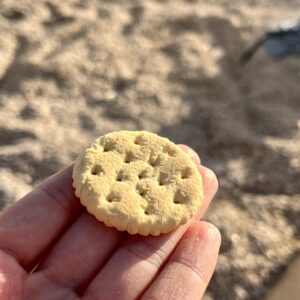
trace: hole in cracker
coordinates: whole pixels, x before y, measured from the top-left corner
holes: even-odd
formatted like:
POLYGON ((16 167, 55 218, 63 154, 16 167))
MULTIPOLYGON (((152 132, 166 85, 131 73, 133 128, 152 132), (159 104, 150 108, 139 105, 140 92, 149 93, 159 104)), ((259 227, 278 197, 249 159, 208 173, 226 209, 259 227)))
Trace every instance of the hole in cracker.
POLYGON ((91 172, 92 175, 100 175, 104 173, 104 171, 100 165, 96 165, 92 167, 91 172))
POLYGON ((168 145, 164 147, 163 152, 168 154, 170 157, 174 157, 176 154, 176 150, 172 147, 169 145, 168 145))
POLYGON ((103 152, 107 152, 111 150, 109 146, 110 145, 105 145, 103 149, 103 152))
POLYGON ((134 157, 132 153, 130 152, 126 153, 126 155, 124 161, 125 163, 129 163, 133 161, 134 159, 134 157))
POLYGON ((150 157, 148 162, 150 166, 154 167, 158 165, 158 158, 156 157, 150 157))
POLYGON ((118 196, 113 193, 110 193, 106 198, 107 201, 111 203, 114 202, 119 202, 120 200, 118 196))
POLYGON ((147 190, 142 187, 141 187, 139 184, 136 188, 138 194, 142 197, 144 197, 146 195, 147 191, 147 190))
POLYGON ((149 215, 151 213, 147 210, 145 210, 144 213, 145 215, 149 215))
POLYGON ((143 171, 142 171, 138 174, 138 178, 141 179, 143 179, 147 177, 147 171, 145 170, 143 171))
POLYGON ((192 174, 192 170, 190 168, 186 168, 182 170, 181 173, 181 179, 185 179, 189 178, 192 174))
POLYGON ((181 192, 183 191, 177 190, 175 194, 174 193, 173 202, 175 204, 183 204, 188 202, 188 197, 181 192))
POLYGON ((122 182, 126 177, 126 174, 122 171, 121 171, 117 174, 116 181, 122 182))
POLYGON ((134 144, 138 145, 142 144, 143 140, 143 137, 141 135, 137 135, 139 136, 136 136, 134 140, 134 144))
POLYGON ((145 190, 141 190, 138 192, 141 197, 144 197, 146 195, 147 191, 145 190))
POLYGON ((106 142, 103 147, 103 152, 107 152, 113 150, 114 146, 114 141, 109 141, 110 140, 106 141, 106 142))
POLYGON ((158 180, 158 184, 161 186, 166 185, 170 179, 169 180, 169 175, 166 173, 160 172, 159 175, 158 180))

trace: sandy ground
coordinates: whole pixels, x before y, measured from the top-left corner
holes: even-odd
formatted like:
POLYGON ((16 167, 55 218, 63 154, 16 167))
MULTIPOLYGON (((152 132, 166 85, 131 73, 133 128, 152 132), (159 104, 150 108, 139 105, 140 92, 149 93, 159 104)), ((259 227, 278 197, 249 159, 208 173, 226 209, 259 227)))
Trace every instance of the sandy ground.
POLYGON ((280 300, 284 299, 293 300, 297 300, 299 299, 300 291, 299 281, 300 275, 300 256, 299 256, 291 264, 275 287, 269 291, 265 300, 280 300))
POLYGON ((204 164, 215 170, 219 178, 220 188, 217 198, 206 217, 222 230, 223 242, 216 272, 206 295, 206 299, 261 299, 275 282, 299 249, 300 214, 300 57, 291 57, 275 62, 260 51, 247 66, 241 67, 238 62, 239 55, 249 42, 263 29, 274 25, 285 19, 300 17, 299 1, 222 0, 218 1, 58 1, 5 1, 0 2, 0 201, 2 208, 16 200, 45 178, 73 160, 79 151, 97 136, 113 130, 128 129, 146 129, 170 138, 176 142, 189 144, 200 153, 204 164))

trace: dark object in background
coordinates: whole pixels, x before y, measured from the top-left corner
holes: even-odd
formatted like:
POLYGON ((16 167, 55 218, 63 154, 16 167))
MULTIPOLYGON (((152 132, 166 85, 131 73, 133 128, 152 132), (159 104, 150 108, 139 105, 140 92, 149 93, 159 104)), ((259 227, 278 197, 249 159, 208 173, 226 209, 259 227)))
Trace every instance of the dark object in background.
POLYGON ((300 54, 300 21, 287 21, 282 23, 278 29, 270 31, 266 33, 261 36, 251 45, 244 51, 240 58, 240 63, 243 64, 247 63, 253 56, 258 49, 262 46, 268 55, 275 59, 284 57, 290 55, 300 54))

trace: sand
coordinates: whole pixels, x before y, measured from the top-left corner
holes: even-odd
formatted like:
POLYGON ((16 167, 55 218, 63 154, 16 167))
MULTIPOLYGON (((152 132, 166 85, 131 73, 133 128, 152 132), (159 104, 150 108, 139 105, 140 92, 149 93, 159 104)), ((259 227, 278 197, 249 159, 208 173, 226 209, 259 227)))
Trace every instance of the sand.
POLYGON ((299 299, 300 291, 299 281, 300 275, 300 256, 298 256, 298 258, 291 264, 282 277, 277 285, 268 293, 266 299, 264 300, 283 300, 281 299, 297 300, 299 299))
POLYGON ((216 272, 206 295, 206 299, 261 299, 275 282, 299 249, 300 211, 300 105, 299 97, 300 65, 299 57, 291 57, 275 62, 260 50, 246 66, 239 66, 238 59, 243 50, 262 30, 273 26, 286 19, 300 17, 298 1, 245 0, 191 1, 49 1, 16 0, 0 2, 0 204, 4 207, 15 201, 48 176, 74 160, 78 152, 96 137, 113 130, 150 130, 180 143, 186 143, 200 153, 203 163, 217 172, 220 184, 219 194, 206 217, 222 230, 223 242, 216 272))

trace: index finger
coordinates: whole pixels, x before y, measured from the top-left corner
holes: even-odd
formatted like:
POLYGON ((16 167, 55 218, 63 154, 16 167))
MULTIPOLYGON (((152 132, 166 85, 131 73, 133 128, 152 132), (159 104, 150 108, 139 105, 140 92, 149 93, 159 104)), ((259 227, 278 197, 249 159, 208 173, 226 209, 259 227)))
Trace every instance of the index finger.
POLYGON ((69 166, 49 178, 22 199, 1 213, 0 218, 0 248, 4 251, 14 256, 22 266, 26 268, 32 265, 39 257, 62 233, 77 217, 80 213, 81 207, 79 199, 75 196, 72 186, 72 166, 69 166))

